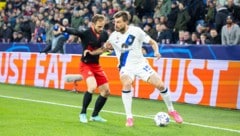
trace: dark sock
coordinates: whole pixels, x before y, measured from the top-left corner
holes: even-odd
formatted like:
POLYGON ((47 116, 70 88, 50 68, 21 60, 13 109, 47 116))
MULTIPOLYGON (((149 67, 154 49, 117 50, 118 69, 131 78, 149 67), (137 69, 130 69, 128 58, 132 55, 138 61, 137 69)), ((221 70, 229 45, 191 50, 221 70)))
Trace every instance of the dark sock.
POLYGON ((92 115, 93 117, 97 116, 100 111, 105 104, 106 100, 108 99, 102 96, 100 94, 96 101, 94 110, 92 115))
POLYGON ((82 107, 81 114, 86 113, 87 109, 87 108, 89 105, 92 99, 92 94, 87 91, 84 95, 82 107))

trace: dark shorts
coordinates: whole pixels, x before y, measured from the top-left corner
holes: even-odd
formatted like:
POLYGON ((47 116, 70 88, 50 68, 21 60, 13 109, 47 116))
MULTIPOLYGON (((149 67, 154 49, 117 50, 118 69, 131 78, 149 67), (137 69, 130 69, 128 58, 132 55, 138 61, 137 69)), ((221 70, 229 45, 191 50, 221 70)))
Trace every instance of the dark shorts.
POLYGON ((105 72, 104 72, 99 64, 88 64, 81 62, 80 65, 80 72, 84 79, 86 80, 88 77, 93 76, 95 77, 97 84, 97 86, 100 86, 108 82, 105 72))

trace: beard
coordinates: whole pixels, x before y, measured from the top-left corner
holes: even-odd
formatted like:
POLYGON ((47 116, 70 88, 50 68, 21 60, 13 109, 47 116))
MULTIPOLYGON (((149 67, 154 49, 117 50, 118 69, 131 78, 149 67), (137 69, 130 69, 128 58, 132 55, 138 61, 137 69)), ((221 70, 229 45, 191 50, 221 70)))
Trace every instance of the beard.
POLYGON ((125 28, 127 27, 123 27, 121 28, 115 27, 115 29, 117 32, 124 33, 125 32, 125 28))
POLYGON ((102 30, 98 30, 94 28, 94 30, 97 34, 101 34, 102 30))

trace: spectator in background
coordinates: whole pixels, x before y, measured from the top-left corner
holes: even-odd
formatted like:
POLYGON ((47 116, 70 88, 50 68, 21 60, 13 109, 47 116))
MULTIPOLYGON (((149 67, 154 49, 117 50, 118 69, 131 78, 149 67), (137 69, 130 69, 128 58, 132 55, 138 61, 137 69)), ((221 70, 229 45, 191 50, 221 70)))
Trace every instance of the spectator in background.
POLYGON ((53 31, 53 36, 51 40, 47 42, 47 46, 39 53, 64 53, 64 46, 67 39, 65 36, 65 35, 62 34, 61 30, 60 30, 58 25, 56 25, 58 24, 54 25, 53 29, 52 33, 53 31))
POLYGON ((22 31, 18 31, 17 34, 17 42, 22 42, 22 43, 26 42, 26 38, 23 36, 23 32, 22 31))
POLYGON ((167 17, 163 15, 161 16, 160 17, 159 22, 165 24, 167 23, 167 17))
POLYGON ((182 45, 184 44, 184 31, 182 30, 178 32, 178 37, 176 43, 182 45))
POLYGON ((61 23, 61 21, 60 14, 58 10, 55 10, 55 13, 53 17, 53 22, 56 23, 61 23))
POLYGON ((200 43, 201 45, 210 44, 210 39, 209 41, 207 33, 202 33, 200 36, 200 43))
POLYGON ((197 31, 198 35, 201 35, 203 33, 208 33, 209 31, 208 30, 210 29, 208 25, 209 24, 204 23, 202 24, 198 24, 196 28, 196 33, 197 31))
POLYGON ((30 5, 26 5, 26 6, 23 12, 23 15, 26 16, 30 17, 33 13, 33 12, 30 5))
POLYGON ((153 29, 155 26, 154 21, 152 17, 153 16, 148 16, 147 19, 147 24, 150 24, 152 27, 153 29))
POLYGON ((135 9, 132 5, 132 4, 131 0, 126 0, 128 1, 125 1, 123 10, 126 11, 128 11, 129 12, 131 17, 130 22, 131 24, 134 14, 135 16, 135 9))
POLYGON ((110 16, 115 13, 115 10, 113 10, 113 1, 111 0, 107 0, 106 3, 107 3, 108 11, 108 15, 110 16))
POLYGON ((161 14, 161 10, 162 2, 160 1, 157 2, 159 3, 155 6, 154 10, 154 14, 153 17, 156 18, 160 18, 161 14))
POLYGON ((12 38, 11 42, 18 42, 17 37, 18 39, 18 32, 14 31, 16 32, 13 32, 12 38))
MULTIPOLYGON (((82 26, 84 22, 84 20, 82 16, 83 12, 82 10, 75 10, 74 12, 73 10, 73 15, 71 19, 72 20, 71 23, 71 27, 77 30, 80 30, 80 26, 82 26)), ((77 43, 79 39, 77 39, 79 38, 73 35, 70 35, 68 42, 72 42, 77 43)), ((95 14, 94 11, 93 13, 95 14)), ((93 5, 92 7, 94 7, 93 5)))
POLYGON ((5 9, 4 8, 5 13, 9 12, 13 12, 13 8, 14 10, 12 3, 11 2, 7 2, 5 9))
POLYGON ((238 6, 234 4, 234 0, 227 0, 227 5, 225 5, 225 6, 229 12, 233 17, 235 20, 235 24, 236 22, 239 26, 240 24, 240 6, 238 6))
POLYGON ((157 17, 152 19, 154 19, 155 28, 156 26, 156 24, 160 23, 160 18, 157 17))
POLYGON ((140 27, 142 23, 141 21, 137 15, 134 15, 132 19, 132 24, 136 26, 139 26, 140 27))
POLYGON ((194 44, 199 45, 200 43, 200 39, 198 33, 194 32, 191 34, 191 44, 194 44))
POLYGON ((114 30, 114 26, 113 21, 109 18, 111 17, 106 17, 106 23, 104 27, 104 29, 108 32, 109 36, 114 30))
POLYGON ((87 17, 84 17, 83 21, 84 20, 82 25, 80 25, 78 30, 83 31, 84 31, 89 28, 89 27, 91 23, 90 19, 88 18, 90 17, 85 16, 87 17))
POLYGON ((191 18, 191 19, 188 23, 188 31, 191 32, 195 31, 195 29, 196 25, 204 21, 205 14, 204 13, 205 6, 203 2, 203 0, 185 0, 185 4, 187 8, 189 14, 191 18))
POLYGON ((37 42, 43 42, 43 35, 47 34, 46 33, 44 26, 45 25, 40 23, 42 22, 39 20, 37 20, 35 26, 34 33, 32 35, 32 40, 30 41, 35 42, 39 41, 37 42))
POLYGON ((18 15, 17 15, 15 11, 17 10, 14 10, 14 12, 8 12, 8 24, 9 22, 11 26, 15 26, 16 24, 16 19, 18 15))
POLYGON ((51 23, 45 23, 46 37, 46 42, 50 41, 52 37, 53 36, 52 29, 54 25, 51 23))
POLYGON ((147 23, 147 16, 143 16, 141 19, 141 22, 140 27, 143 28, 147 23))
POLYGON ((108 10, 107 2, 102 2, 101 4, 100 13, 104 15, 108 14, 109 8, 108 10))
POLYGON ((174 27, 175 33, 177 33, 181 30, 185 31, 186 30, 188 29, 187 25, 191 18, 188 12, 185 7, 184 3, 180 3, 178 4, 179 10, 177 17, 176 23, 174 27))
POLYGON ((157 23, 159 24, 156 24, 156 29, 155 27, 156 31, 156 37, 153 37, 154 41, 155 39, 157 43, 160 44, 161 44, 163 39, 164 39, 163 36, 163 28, 161 27, 161 23, 157 23))
POLYGON ((154 14, 154 10, 156 3, 156 1, 154 0, 134 0, 134 4, 136 13, 139 18, 142 19, 143 16, 152 16, 154 14))
MULTIPOLYGON (((62 23, 61 22, 62 26, 66 27, 70 27, 69 21, 68 18, 63 18, 62 23)), ((72 43, 74 41, 75 37, 71 35, 70 35, 68 39, 67 37, 67 43, 72 43)))
POLYGON ((173 33, 171 29, 167 29, 169 28, 163 23, 160 23, 156 25, 157 37, 156 39, 157 43, 164 44, 168 44, 173 43, 173 33))
MULTIPOLYGON (((112 16, 117 12, 121 10, 121 8, 119 4, 117 3, 113 3, 113 7, 109 14, 111 16, 112 16)), ((135 15, 136 15, 136 14, 135 13, 135 15)))
POLYGON ((151 23, 147 23, 144 27, 143 29, 144 31, 145 32, 152 38, 156 37, 156 33, 155 29, 154 29, 152 24, 151 23))
POLYGON ((67 18, 63 18, 62 22, 62 26, 66 27, 70 27, 69 20, 67 18))
POLYGON ((171 6, 171 10, 169 14, 167 16, 167 26, 170 28, 168 29, 173 29, 175 25, 177 18, 179 9, 178 6, 177 2, 172 2, 171 6))
POLYGON ((27 16, 23 16, 20 23, 20 31, 24 32, 23 33, 23 36, 27 38, 27 42, 30 42, 32 38, 32 33, 34 33, 34 27, 32 22, 31 21, 27 16))
POLYGON ((13 33, 13 31, 10 25, 10 23, 4 23, 2 27, 2 29, 0 33, 2 34, 0 34, 2 38, 2 42, 7 42, 7 43, 11 42, 13 33))
POLYGON ((215 28, 211 28, 210 30, 209 41, 210 39, 210 44, 221 44, 221 38, 216 29, 215 28))
POLYGON ((233 21, 233 17, 229 15, 229 17, 228 15, 226 21, 226 25, 224 25, 222 29, 221 34, 222 45, 236 45, 240 44, 240 30, 239 26, 234 23, 233 21))
POLYGON ((98 5, 93 4, 91 7, 91 13, 92 15, 90 16, 93 16, 100 13, 100 9, 96 6, 98 5))
POLYGON ((216 28, 218 33, 222 33, 221 32, 222 27, 226 24, 226 19, 229 13, 226 7, 223 6, 219 4, 216 6, 216 10, 217 12, 215 18, 215 22, 216 28))
POLYGON ((16 23, 14 27, 13 25, 13 30, 17 32, 18 31, 20 31, 20 17, 19 17, 17 18, 16 19, 16 23))
POLYGON ((160 16, 166 16, 170 13, 171 9, 171 7, 172 1, 170 0, 159 0, 157 1, 163 3, 161 5, 160 12, 160 16))
POLYGON ((65 4, 63 11, 63 15, 64 15, 63 19, 66 18, 67 19, 69 24, 71 24, 72 10, 71 12, 72 8, 72 5, 70 3, 66 3, 68 4, 65 4))
POLYGON ((205 18, 204 19, 206 23, 210 24, 210 26, 213 26, 215 21, 215 13, 216 11, 214 2, 211 0, 207 0, 207 5, 205 13, 205 18))
POLYGON ((184 45, 191 44, 192 43, 191 39, 191 35, 189 31, 184 31, 183 43, 186 44, 184 45))

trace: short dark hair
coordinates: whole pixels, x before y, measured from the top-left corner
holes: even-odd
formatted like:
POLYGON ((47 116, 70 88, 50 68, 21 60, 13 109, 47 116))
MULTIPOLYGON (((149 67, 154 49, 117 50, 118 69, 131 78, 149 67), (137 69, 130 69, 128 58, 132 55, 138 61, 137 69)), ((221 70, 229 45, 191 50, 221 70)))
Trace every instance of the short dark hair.
POLYGON ((92 19, 92 23, 94 23, 94 25, 97 21, 104 20, 105 20, 105 16, 103 15, 97 14, 93 16, 92 19))
POLYGON ((122 17, 124 22, 128 22, 130 18, 130 14, 126 11, 118 11, 118 12, 114 14, 113 18, 118 18, 122 17))

